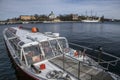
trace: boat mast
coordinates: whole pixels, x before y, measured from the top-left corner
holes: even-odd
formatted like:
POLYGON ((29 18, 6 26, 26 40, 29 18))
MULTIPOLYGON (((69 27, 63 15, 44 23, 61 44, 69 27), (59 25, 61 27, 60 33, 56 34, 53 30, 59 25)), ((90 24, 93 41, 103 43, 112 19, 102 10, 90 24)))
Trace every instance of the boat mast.
POLYGON ((91 11, 91 18, 92 16, 92 9, 91 11))
POLYGON ((87 11, 85 13, 86 15, 86 19, 87 17, 87 11))

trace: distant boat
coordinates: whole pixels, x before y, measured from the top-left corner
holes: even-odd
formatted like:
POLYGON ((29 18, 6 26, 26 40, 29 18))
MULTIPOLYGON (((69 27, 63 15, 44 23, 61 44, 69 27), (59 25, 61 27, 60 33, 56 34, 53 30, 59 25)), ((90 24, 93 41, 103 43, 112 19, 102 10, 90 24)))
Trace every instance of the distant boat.
POLYGON ((30 22, 26 21, 23 21, 22 24, 28 24, 30 22))
POLYGON ((89 16, 91 17, 87 16, 87 11, 86 14, 86 19, 80 21, 83 22, 100 22, 101 20, 101 18, 99 16, 97 20, 96 18, 95 20, 96 16, 92 16, 92 10, 91 12, 91 16, 89 16))
POLYGON ((80 22, 101 22, 101 18, 99 17, 98 19, 90 18, 85 19, 80 22))
POLYGON ((100 22, 100 20, 82 20, 82 22, 100 22))

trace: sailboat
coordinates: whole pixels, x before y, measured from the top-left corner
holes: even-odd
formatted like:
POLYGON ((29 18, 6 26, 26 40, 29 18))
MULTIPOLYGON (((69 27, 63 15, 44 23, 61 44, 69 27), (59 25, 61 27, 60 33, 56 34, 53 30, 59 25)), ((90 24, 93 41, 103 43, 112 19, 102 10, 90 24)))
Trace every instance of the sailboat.
POLYGON ((100 22, 101 20, 100 16, 97 20, 96 18, 95 20, 96 16, 92 16, 92 12, 91 10, 91 14, 90 18, 87 14, 87 10, 86 13, 86 19, 85 19, 80 22, 100 22))

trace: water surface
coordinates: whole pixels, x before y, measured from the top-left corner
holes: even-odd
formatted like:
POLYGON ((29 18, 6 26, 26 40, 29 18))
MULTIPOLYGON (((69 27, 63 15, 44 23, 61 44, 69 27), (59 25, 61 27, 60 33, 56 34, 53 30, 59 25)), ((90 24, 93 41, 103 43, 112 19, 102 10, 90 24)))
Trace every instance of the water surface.
MULTIPOLYGON (((60 33, 60 36, 65 36, 68 40, 70 42, 76 43, 85 46, 90 47, 95 49, 99 46, 102 46, 104 51, 109 52, 109 53, 117 56, 120 57, 120 23, 79 23, 75 22, 77 23, 50 23, 32 24, 23 24, 5 25, 0 25, 0 80, 14 80, 18 79, 16 77, 14 68, 13 68, 7 53, 4 43, 2 32, 6 27, 14 27, 22 25, 22 26, 29 27, 34 27, 32 26, 38 27, 40 32, 56 32, 60 33)), ((118 74, 120 74, 120 66, 119 68, 120 62, 115 68, 111 68, 112 70, 118 74)))

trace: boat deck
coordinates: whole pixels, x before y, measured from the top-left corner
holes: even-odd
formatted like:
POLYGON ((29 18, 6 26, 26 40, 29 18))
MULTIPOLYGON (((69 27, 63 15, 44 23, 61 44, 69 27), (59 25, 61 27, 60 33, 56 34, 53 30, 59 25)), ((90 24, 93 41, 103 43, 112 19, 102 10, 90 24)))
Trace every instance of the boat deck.
POLYGON ((87 64, 85 64, 81 62, 80 63, 80 67, 79 65, 79 61, 76 60, 66 56, 59 56, 59 57, 52 59, 49 61, 60 68, 64 69, 64 70, 73 76, 77 78, 75 79, 86 80, 92 80, 90 79, 95 80, 107 80, 105 79, 109 80, 113 80, 111 76, 106 73, 101 69, 99 69, 95 67, 91 66, 87 64))

